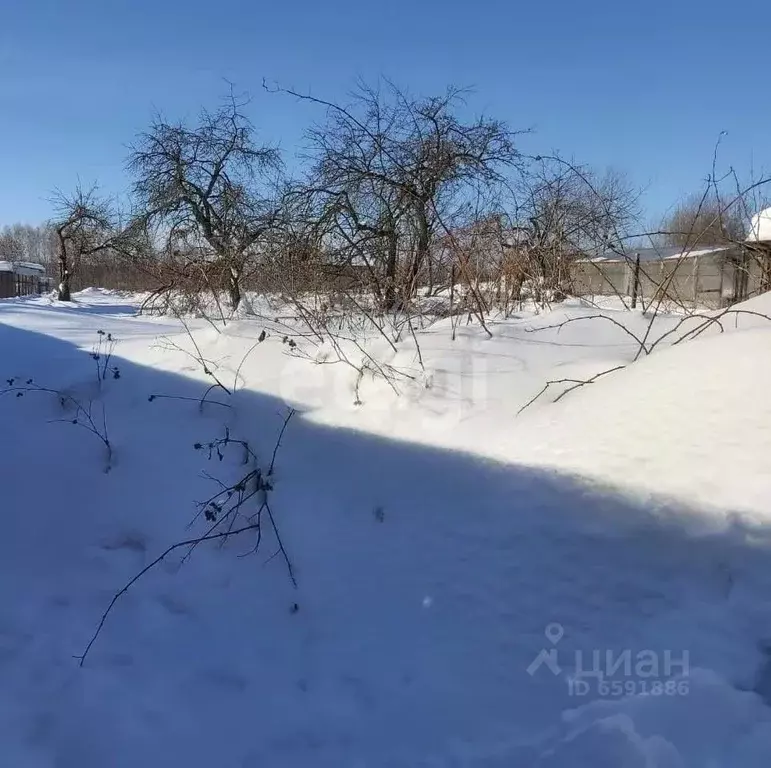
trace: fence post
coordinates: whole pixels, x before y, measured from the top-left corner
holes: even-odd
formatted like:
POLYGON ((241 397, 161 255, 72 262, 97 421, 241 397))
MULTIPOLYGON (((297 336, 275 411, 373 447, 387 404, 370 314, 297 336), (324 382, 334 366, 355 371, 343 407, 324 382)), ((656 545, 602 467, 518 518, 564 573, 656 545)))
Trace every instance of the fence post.
POLYGON ((639 284, 640 262, 640 255, 638 252, 636 255, 634 270, 631 303, 631 308, 634 309, 636 308, 639 284))

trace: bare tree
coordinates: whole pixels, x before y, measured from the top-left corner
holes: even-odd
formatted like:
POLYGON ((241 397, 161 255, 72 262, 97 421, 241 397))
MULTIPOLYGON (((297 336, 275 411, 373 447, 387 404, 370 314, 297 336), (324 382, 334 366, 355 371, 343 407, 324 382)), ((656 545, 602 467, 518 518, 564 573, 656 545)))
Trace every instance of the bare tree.
POLYGON ((262 240, 275 224, 277 208, 271 193, 272 174, 280 168, 280 159, 276 148, 255 145, 253 127, 241 111, 243 105, 232 96, 227 104, 214 112, 203 111, 196 125, 189 127, 182 123, 169 123, 159 116, 148 131, 140 136, 130 155, 129 168, 135 178, 134 192, 146 215, 162 229, 170 243, 182 239, 191 253, 196 253, 198 261, 215 262, 224 278, 232 308, 237 309, 241 301, 241 281, 248 262, 258 251, 262 240))
POLYGON ((71 301, 71 278, 85 258, 107 251, 112 245, 117 235, 115 211, 110 201, 99 197, 97 187, 92 187, 87 190, 78 185, 72 194, 56 193, 53 200, 55 211, 55 216, 51 224, 57 240, 59 274, 58 295, 59 301, 71 301))
POLYGON ((664 233, 663 237, 666 243, 674 246, 689 247, 708 245, 717 245, 744 240, 747 224, 741 206, 737 205, 728 206, 719 199, 713 191, 707 196, 700 194, 689 197, 665 218, 661 228, 664 233))
POLYGON ((4 227, 0 234, 0 259, 8 261, 19 261, 23 260, 23 244, 13 230, 9 227, 4 227))
POLYGON ((503 181, 503 172, 518 161, 512 133, 504 123, 482 117, 464 122, 458 115, 464 93, 451 87, 442 96, 417 98, 387 82, 380 90, 360 85, 347 106, 290 91, 284 92, 326 108, 326 121, 309 132, 310 156, 313 165, 306 188, 317 200, 318 218, 327 250, 342 265, 353 266, 365 276, 382 309, 390 310, 414 296, 419 286, 421 271, 430 268, 439 236, 451 230, 469 209, 478 187, 490 188, 503 181))
POLYGON ((554 156, 548 157, 534 157, 526 172, 522 174, 517 192, 517 205, 513 217, 517 232, 526 234, 519 237, 513 254, 519 265, 520 280, 529 284, 536 301, 541 302, 549 296, 562 295, 572 290, 572 263, 577 258, 588 259, 612 251, 623 255, 625 236, 639 216, 639 194, 622 174, 612 170, 601 173, 554 156))
POLYGON ((0 258, 11 261, 23 261, 47 264, 56 261, 56 238, 50 226, 46 224, 33 225, 17 223, 4 226, 0 232, 0 258))

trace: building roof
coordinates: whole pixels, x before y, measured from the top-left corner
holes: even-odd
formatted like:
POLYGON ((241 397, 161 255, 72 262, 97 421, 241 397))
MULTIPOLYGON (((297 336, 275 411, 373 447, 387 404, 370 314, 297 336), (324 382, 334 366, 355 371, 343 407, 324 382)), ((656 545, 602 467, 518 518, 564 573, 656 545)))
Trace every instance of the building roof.
POLYGON ((750 225, 750 231, 747 238, 748 242, 771 242, 771 208, 766 208, 753 216, 750 225))
POLYGON ((32 262, 18 261, 15 266, 17 271, 22 270, 38 273, 44 273, 46 269, 45 265, 38 263, 32 262))
POLYGON ((0 261, 0 272, 14 272, 20 275, 43 275, 45 272, 45 266, 41 264, 30 262, 20 262, 0 261))
POLYGON ((704 246, 697 248, 685 249, 681 246, 667 246, 643 248, 629 248, 623 253, 616 251, 609 251, 596 257, 581 259, 579 261, 600 263, 613 262, 635 262, 638 254, 641 262, 651 262, 667 260, 677 260, 681 258, 695 258, 731 250, 731 245, 714 245, 712 246, 704 246))

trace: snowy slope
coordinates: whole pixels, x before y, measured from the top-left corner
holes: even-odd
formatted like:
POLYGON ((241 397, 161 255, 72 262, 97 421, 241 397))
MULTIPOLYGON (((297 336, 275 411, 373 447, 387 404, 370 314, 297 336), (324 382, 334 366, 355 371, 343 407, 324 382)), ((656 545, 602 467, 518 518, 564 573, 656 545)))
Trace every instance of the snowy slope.
POLYGON ((771 346, 771 328, 757 328, 743 332, 703 337, 674 348, 662 350, 628 368, 573 393, 556 404, 532 409, 516 426, 504 452, 529 463, 560 468, 612 483, 677 497, 684 502, 725 511, 753 511, 761 522, 771 517, 771 475, 767 465, 771 450, 771 403, 766 395, 771 385, 771 359, 761 351, 771 346))
MULTIPOLYGON (((634 360, 635 341, 614 323, 588 320, 550 328, 566 319, 597 314, 577 304, 497 323, 491 340, 470 324, 452 342, 442 322, 418 334, 425 371, 406 340, 389 361, 416 373, 398 398, 383 381, 363 381, 360 406, 353 405, 354 374, 343 365, 317 365, 291 353, 267 321, 239 320, 219 334, 202 322, 190 322, 196 343, 234 395, 212 394, 230 407, 197 405, 211 378, 183 351, 191 341, 176 320, 136 317, 127 298, 90 291, 70 307, 43 299, 0 302, 0 375, 63 390, 105 418, 114 454, 109 473, 101 441, 69 422, 57 399, 41 393, 0 396, 3 535, 0 539, 0 764, 17 767, 240 766, 761 766, 771 751, 771 672, 766 648, 771 644, 768 438, 769 332, 759 324, 664 349, 552 404, 546 396, 516 415, 548 379, 585 377, 634 360), (297 408, 278 451, 271 506, 298 579, 294 589, 270 529, 255 555, 252 535, 198 548, 182 565, 179 551, 136 583, 117 603, 81 669, 77 662, 113 595, 166 547, 205 529, 193 505, 243 473, 242 454, 232 446, 211 461, 193 445, 222 436, 225 426, 268 464, 289 403, 297 408), (629 687, 604 692, 591 677, 588 691, 575 695, 576 658, 608 653, 689 661, 653 678, 637 674, 609 676, 629 687), (100 329, 114 336, 120 377, 97 383, 89 354, 100 329), (556 651, 560 671, 527 670, 542 650, 556 651), (242 361, 264 326, 271 334, 242 361), (655 681, 673 683, 671 693, 651 692, 655 681)), ((641 314, 605 312, 639 336, 648 324, 641 314)), ((679 319, 662 316, 657 333, 673 328, 679 319)))

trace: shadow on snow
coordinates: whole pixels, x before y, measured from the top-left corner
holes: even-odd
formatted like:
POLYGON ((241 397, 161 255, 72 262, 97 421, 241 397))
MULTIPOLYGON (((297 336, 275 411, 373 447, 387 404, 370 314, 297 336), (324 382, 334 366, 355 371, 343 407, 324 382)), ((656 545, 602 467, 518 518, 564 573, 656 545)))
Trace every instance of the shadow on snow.
POLYGON ((768 532, 735 521, 716 530, 685 509, 663 503, 655 510, 572 477, 315 424, 297 412, 278 452, 271 505, 299 582, 294 591, 268 532, 258 552, 239 559, 255 545, 253 536, 199 549, 181 568, 177 556, 143 577, 117 604, 82 671, 72 657, 82 651, 112 595, 168 545, 204 531, 204 520, 187 530, 196 501, 213 494, 215 484, 200 473, 233 480, 242 470, 237 452, 209 462, 192 444, 223 436, 225 424, 268 464, 287 404, 250 390, 235 394, 228 409, 179 400, 147 401, 152 393, 200 399, 206 385, 114 356, 122 377, 97 385, 90 356, 60 340, 0 324, 0 377, 29 376, 42 386, 61 387, 104 413, 115 455, 113 471, 104 473, 101 445, 85 431, 61 422, 58 403, 41 395, 0 397, 3 533, 0 539, 0 698, 8 695, 20 726, 0 735, 1 744, 23 733, 66 765, 160 765, 165 758, 184 765, 300 765, 370 765, 450 753, 454 745, 525 739, 555 723, 559 712, 598 696, 591 690, 581 702, 567 695, 574 652, 688 652, 691 667, 721 668, 727 654, 736 659, 734 685, 751 688, 762 657, 758 615, 767 613, 771 568, 768 532), (542 667, 532 677, 526 669, 541 650, 554 647, 545 627, 559 623, 559 676, 542 667))

